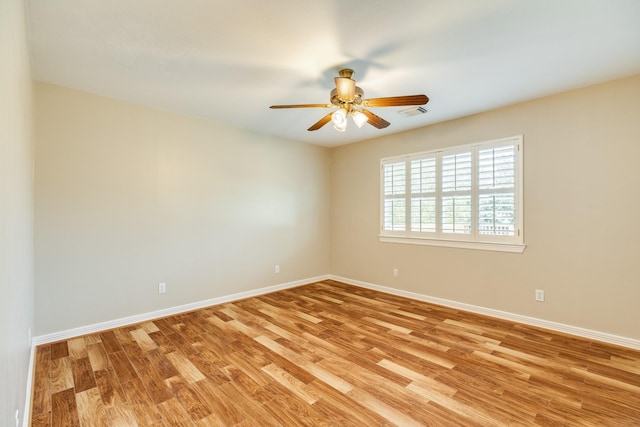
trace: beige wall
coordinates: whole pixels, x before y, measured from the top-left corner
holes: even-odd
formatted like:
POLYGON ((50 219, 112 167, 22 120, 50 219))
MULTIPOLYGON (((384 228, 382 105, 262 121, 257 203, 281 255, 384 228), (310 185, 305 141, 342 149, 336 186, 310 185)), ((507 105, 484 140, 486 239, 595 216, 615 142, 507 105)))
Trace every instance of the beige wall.
POLYGON ((40 83, 36 84, 36 319, 39 335, 328 273, 416 293, 639 339, 640 262, 640 226, 637 221, 640 146, 637 136, 640 132, 640 76, 629 78, 375 140, 329 149, 256 135, 217 124, 40 83), (515 254, 383 243, 378 242, 379 160, 383 157, 516 135, 525 135, 525 253, 515 254), (546 290, 546 303, 534 302, 534 289, 546 290), (168 294, 157 295, 158 282, 167 282, 168 294), (283 270, 278 276, 272 272, 277 262, 283 270), (392 268, 399 268, 399 278, 392 278, 392 268))
POLYGON ((331 272, 339 276, 403 290, 633 338, 640 339, 640 173, 640 76, 546 98, 405 133, 332 149, 331 246, 331 272), (379 216, 379 160, 384 157, 517 135, 524 134, 525 241, 527 248, 523 254, 515 254, 385 243, 378 242, 379 216), (546 290, 546 303, 534 302, 534 289, 546 290), (399 278, 392 278, 393 267, 399 268, 399 278))
POLYGON ((253 134, 208 121, 160 111, 42 83, 36 83, 36 219, 35 223, 36 325, 40 335, 264 287, 309 278, 329 272, 329 151, 325 148, 253 134), (167 294, 158 295, 158 282, 167 282, 167 294), (274 274, 274 264, 279 264, 282 272, 274 274))
POLYGON ((23 1, 19 0, 0 1, 0 425, 5 426, 15 425, 15 411, 19 409, 19 418, 23 419, 27 380, 30 345, 28 332, 33 324, 33 164, 32 135, 32 87, 25 14, 23 1))

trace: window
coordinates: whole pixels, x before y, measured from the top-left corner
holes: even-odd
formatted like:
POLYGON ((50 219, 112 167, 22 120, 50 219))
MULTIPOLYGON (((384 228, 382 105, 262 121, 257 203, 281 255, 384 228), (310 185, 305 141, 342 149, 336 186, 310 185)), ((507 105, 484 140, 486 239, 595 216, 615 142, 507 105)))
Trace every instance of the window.
POLYGON ((498 140, 397 157, 381 159, 381 241, 492 250, 512 252, 523 252, 522 204, 522 170, 523 140, 522 135, 498 140))

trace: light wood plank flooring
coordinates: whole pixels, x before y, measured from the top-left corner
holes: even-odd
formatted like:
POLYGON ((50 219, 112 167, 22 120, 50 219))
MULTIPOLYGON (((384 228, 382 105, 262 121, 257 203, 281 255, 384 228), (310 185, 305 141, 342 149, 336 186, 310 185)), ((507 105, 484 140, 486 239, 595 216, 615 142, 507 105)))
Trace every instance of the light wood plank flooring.
POLYGON ((575 425, 640 426, 640 352, 372 291, 332 281, 327 281, 37 347, 32 404, 32 426, 415 426, 575 425))

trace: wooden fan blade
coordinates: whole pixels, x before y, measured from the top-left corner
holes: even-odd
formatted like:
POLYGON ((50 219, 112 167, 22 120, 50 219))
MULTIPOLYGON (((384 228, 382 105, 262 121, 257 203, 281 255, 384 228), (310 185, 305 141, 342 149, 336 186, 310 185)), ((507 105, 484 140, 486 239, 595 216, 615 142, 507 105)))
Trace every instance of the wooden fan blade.
POLYGON ((327 115, 323 117, 317 122, 309 128, 308 127, 308 131, 314 131, 319 129, 329 122, 331 121, 333 112, 327 114, 327 115))
POLYGON ((362 105, 366 107, 387 107, 400 106, 423 105, 427 103, 429 99, 426 95, 421 94, 421 95, 400 96, 394 97, 388 97, 367 99, 362 101, 362 105))
POLYGON ((383 119, 379 116, 367 110, 363 109, 360 110, 368 119, 368 123, 375 127, 379 129, 382 129, 387 127, 391 124, 389 122, 383 119))
POLYGON ((275 109, 296 108, 329 108, 336 107, 330 104, 294 104, 292 105, 273 105, 268 108, 275 109))

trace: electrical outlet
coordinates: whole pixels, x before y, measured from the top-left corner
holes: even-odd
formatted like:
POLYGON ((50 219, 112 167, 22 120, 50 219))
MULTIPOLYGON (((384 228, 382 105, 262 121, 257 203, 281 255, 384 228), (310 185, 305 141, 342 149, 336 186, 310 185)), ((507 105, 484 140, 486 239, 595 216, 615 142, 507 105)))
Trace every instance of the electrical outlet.
POLYGON ((393 268, 393 277, 396 278, 398 277, 398 274, 399 272, 397 268, 393 268))
POLYGON ((164 283, 159 283, 158 290, 158 292, 159 294, 166 293, 166 283, 162 282, 164 283))
POLYGON ((544 302, 545 299, 544 290, 540 290, 538 288, 535 292, 535 297, 536 301, 543 302, 544 302))
POLYGON ((15 423, 16 427, 19 427, 20 425, 20 411, 18 410, 16 410, 15 415, 15 423))
POLYGON ((276 273, 280 273, 280 265, 278 264, 276 264, 274 268, 274 272, 276 273))
POLYGON ((28 342, 30 346, 32 342, 32 334, 31 327, 29 327, 28 330, 28 342))

